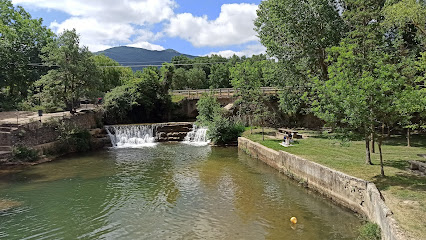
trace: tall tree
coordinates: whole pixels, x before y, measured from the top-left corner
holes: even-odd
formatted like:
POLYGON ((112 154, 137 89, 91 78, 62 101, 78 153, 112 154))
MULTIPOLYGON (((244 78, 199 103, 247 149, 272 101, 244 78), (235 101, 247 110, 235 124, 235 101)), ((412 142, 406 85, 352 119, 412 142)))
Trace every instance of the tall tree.
POLYGON ((35 84, 42 89, 41 96, 42 100, 58 104, 62 103, 65 108, 73 112, 78 104, 81 97, 94 97, 99 94, 99 87, 100 83, 99 76, 99 72, 93 59, 92 54, 87 47, 79 47, 79 37, 75 30, 67 30, 60 34, 57 38, 42 49, 42 59, 46 65, 58 67, 57 69, 51 70, 38 81, 35 84))
POLYGON ((322 80, 326 80, 328 77, 327 48, 338 44, 346 31, 346 25, 339 14, 338 7, 334 1, 324 0, 265 0, 260 3, 257 13, 258 17, 255 21, 256 30, 263 45, 266 46, 268 55, 277 58, 280 63, 282 71, 276 77, 278 86, 287 90, 283 92, 282 98, 286 100, 281 102, 281 108, 288 113, 295 113, 301 110, 293 106, 302 106, 305 104, 309 105, 309 101, 302 103, 299 92, 308 92, 309 87, 312 77, 317 77, 322 80))
POLYGON ((264 107, 260 105, 260 99, 262 94, 260 89, 262 80, 261 79, 261 74, 258 67, 254 66, 252 62, 246 60, 242 63, 238 63, 230 69, 231 75, 231 82, 234 88, 236 89, 238 98, 234 105, 239 105, 239 112, 241 116, 248 118, 249 125, 253 125, 253 120, 258 109, 264 107))
POLYGON ((100 74, 101 85, 99 89, 101 92, 105 93, 114 88, 118 86, 122 85, 126 82, 132 77, 133 73, 131 67, 121 67, 119 63, 108 57, 102 54, 103 55, 97 55, 93 56, 96 66, 99 68, 100 74))
POLYGON ((0 0, 0 109, 15 108, 15 104, 25 98, 33 83, 40 78, 41 75, 46 74, 48 69, 44 67, 38 66, 41 61, 39 55, 43 47, 49 42, 51 42, 54 35, 49 29, 42 25, 42 19, 32 19, 31 15, 21 7, 14 7, 10 0, 0 0), (11 102, 11 106, 6 106, 7 102, 11 102))

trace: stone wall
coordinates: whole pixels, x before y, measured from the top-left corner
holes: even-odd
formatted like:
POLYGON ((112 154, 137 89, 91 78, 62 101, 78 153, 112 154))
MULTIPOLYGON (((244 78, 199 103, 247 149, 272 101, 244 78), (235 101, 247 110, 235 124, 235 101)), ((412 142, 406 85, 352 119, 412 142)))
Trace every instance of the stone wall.
POLYGON ((394 215, 386 205, 383 197, 378 189, 373 183, 357 178, 348 175, 283 151, 276 151, 244 138, 238 138, 238 147, 253 157, 258 159, 290 177, 302 182, 308 187, 328 197, 334 201, 356 212, 365 216, 371 221, 378 224, 381 227, 383 239, 388 240, 405 239, 392 215, 394 215))
POLYGON ((47 143, 52 142, 57 140, 59 135, 58 124, 60 121, 77 126, 84 129, 92 129, 97 127, 97 123, 101 117, 101 113, 96 112, 92 111, 83 111, 85 112, 80 112, 70 117, 61 118, 53 119, 48 122, 41 123, 37 121, 26 124, 20 125, 17 130, 12 131, 11 144, 14 145, 23 145, 29 147, 47 143))

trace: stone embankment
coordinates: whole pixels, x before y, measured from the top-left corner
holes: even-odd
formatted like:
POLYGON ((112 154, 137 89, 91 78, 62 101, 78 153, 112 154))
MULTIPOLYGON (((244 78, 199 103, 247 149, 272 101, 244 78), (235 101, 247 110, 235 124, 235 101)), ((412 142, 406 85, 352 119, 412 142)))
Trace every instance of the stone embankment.
POLYGON ((238 147, 253 157, 258 159, 290 177, 304 183, 304 185, 320 193, 338 203, 366 217, 371 221, 378 224, 381 228, 382 232, 382 238, 386 240, 399 240, 406 239, 396 222, 391 211, 386 205, 383 197, 375 184, 340 172, 326 167, 299 157, 295 155, 282 151, 277 152, 251 140, 242 137, 238 139, 238 147))
POLYGON ((58 128, 60 124, 71 125, 84 129, 91 130, 93 148, 99 148, 110 142, 106 134, 100 129, 96 131, 92 131, 91 129, 96 129, 102 117, 100 112, 89 110, 79 112, 74 115, 61 118, 44 119, 44 122, 35 121, 22 124, 4 124, 0 125, 0 164, 3 163, 9 162, 12 156, 12 149, 16 146, 23 146, 38 150, 41 156, 50 151, 54 148, 60 134, 60 132, 58 128))

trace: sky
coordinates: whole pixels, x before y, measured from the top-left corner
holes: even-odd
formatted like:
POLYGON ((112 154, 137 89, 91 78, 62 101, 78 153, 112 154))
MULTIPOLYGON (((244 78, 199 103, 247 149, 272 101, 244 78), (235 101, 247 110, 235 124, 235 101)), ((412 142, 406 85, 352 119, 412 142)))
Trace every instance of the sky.
POLYGON ((155 50, 173 49, 182 53, 200 56, 218 54, 228 58, 234 54, 241 56, 265 53, 266 48, 261 45, 255 31, 253 22, 256 17, 256 11, 261 0, 117 0, 11 0, 15 6, 20 5, 35 18, 43 18, 43 24, 58 34, 67 29, 76 29, 80 36, 81 44, 88 47, 90 51, 95 52, 118 46, 129 46, 155 50))

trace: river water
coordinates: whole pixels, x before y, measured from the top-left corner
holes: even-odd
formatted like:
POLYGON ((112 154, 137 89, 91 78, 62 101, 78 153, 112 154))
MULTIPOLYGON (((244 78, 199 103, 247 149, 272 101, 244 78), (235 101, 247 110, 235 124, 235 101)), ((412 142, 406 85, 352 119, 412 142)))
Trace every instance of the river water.
POLYGON ((240 152, 235 148, 219 148, 207 146, 194 146, 177 143, 175 144, 158 144, 152 147, 125 149, 111 149, 63 158, 54 162, 39 165, 13 172, 0 172, 0 199, 17 202, 19 206, 6 210, 0 210, 0 239, 305 239, 355 239, 362 220, 349 211, 333 204, 319 196, 308 191, 264 164, 240 152), (294 225, 288 220, 293 216, 297 217, 298 223, 294 225))

